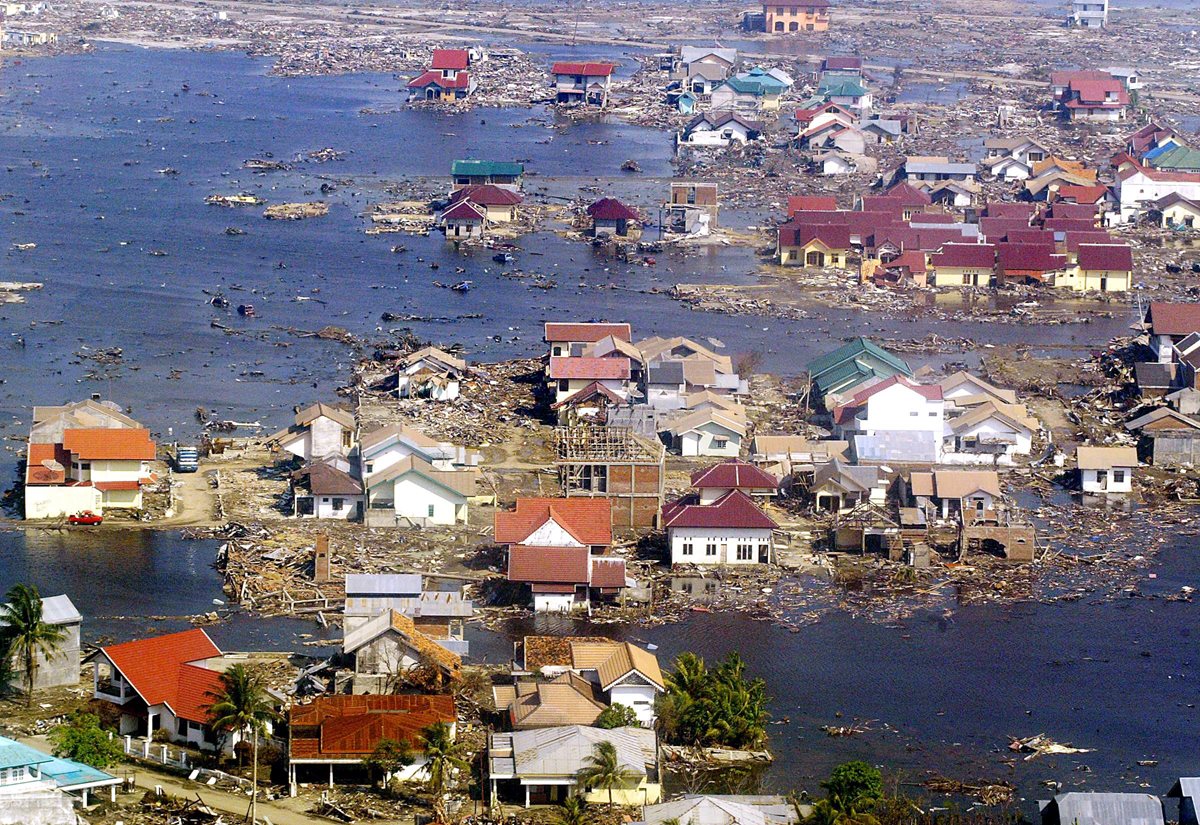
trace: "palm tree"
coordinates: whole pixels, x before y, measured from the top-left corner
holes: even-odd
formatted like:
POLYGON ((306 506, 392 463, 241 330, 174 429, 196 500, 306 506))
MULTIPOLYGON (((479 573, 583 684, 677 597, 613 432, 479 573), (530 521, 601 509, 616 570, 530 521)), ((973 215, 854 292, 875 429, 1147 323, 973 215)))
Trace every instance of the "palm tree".
POLYGON ((209 707, 209 718, 214 729, 233 732, 243 735, 250 734, 252 738, 252 794, 249 820, 256 823, 258 760, 258 740, 260 733, 265 733, 268 725, 276 716, 261 673, 247 668, 241 664, 235 664, 220 675, 221 690, 218 694, 208 693, 212 701, 209 707))
POLYGON ((586 800, 578 796, 572 796, 565 799, 561 804, 561 808, 557 813, 561 825, 584 825, 588 820, 587 804, 586 800))
POLYGON ((31 585, 16 584, 6 594, 7 603, 0 608, 0 622, 5 625, 4 632, 8 645, 5 655, 15 655, 21 660, 27 687, 27 704, 32 705, 34 688, 39 654, 49 659, 57 653, 66 633, 60 626, 43 621, 43 604, 37 588, 31 585))
POLYGON ((464 756, 467 752, 465 744, 455 741, 449 724, 445 722, 436 722, 425 729, 421 736, 421 743, 425 756, 430 788, 434 796, 434 814, 437 822, 442 823, 448 821, 443 797, 453 770, 470 770, 470 765, 464 756))
POLYGON ((613 788, 638 779, 638 773, 621 765, 614 744, 607 740, 600 740, 594 745, 593 754, 588 757, 586 766, 579 771, 577 776, 579 783, 585 787, 594 787, 608 789, 608 805, 610 809, 614 806, 613 795, 613 788))

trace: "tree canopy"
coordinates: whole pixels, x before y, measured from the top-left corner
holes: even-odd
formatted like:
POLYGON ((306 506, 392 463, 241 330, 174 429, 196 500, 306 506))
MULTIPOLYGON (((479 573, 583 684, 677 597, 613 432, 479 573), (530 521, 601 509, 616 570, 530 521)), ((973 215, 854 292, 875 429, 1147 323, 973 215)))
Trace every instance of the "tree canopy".
POLYGON ((744 663, 737 654, 732 652, 713 669, 708 669, 702 657, 689 653, 682 654, 676 659, 674 671, 666 676, 667 691, 658 697, 657 708, 659 733, 665 741, 673 744, 738 748, 759 748, 766 742, 767 698, 765 682, 760 678, 746 678, 744 663))
POLYGON ((597 728, 608 729, 638 726, 639 722, 635 711, 627 705, 615 703, 600 713, 594 724, 597 728))
POLYGON ((65 636, 65 632, 61 627, 43 621, 43 604, 37 588, 31 585, 16 584, 6 593, 6 604, 0 606, 0 631, 3 635, 6 656, 13 656, 18 659, 27 684, 27 703, 32 705, 39 654, 49 660, 57 653, 65 636))
POLYGON ((123 756, 123 748, 120 738, 110 738, 108 733, 101 728, 99 716, 83 711, 77 711, 67 718, 65 723, 53 729, 49 734, 49 739, 53 747, 53 754, 58 757, 73 760, 100 769, 105 769, 119 762, 123 756))

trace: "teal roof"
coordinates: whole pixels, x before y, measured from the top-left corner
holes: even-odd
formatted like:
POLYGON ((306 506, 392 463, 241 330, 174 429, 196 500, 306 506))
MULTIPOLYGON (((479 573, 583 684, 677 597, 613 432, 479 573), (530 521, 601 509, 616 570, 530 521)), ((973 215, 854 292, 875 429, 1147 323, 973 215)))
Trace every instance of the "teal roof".
POLYGON ((452 174, 458 176, 523 176, 524 168, 522 163, 510 162, 473 160, 455 160, 452 165, 452 174))
POLYGON ((54 757, 36 750, 6 737, 0 737, 0 769, 37 765, 52 761, 54 757))
POLYGON ((787 85, 761 68, 757 67, 747 72, 726 79, 725 84, 738 93, 746 93, 758 96, 770 94, 781 94, 786 90, 787 85))
POLYGON ((807 365, 808 374, 820 390, 853 375, 864 375, 872 373, 885 378, 898 374, 911 376, 911 370, 906 362, 866 339, 859 337, 831 352, 815 359, 807 365))
POLYGON ((1152 167, 1184 171, 1191 171, 1200 170, 1200 150, 1193 149, 1185 146, 1176 146, 1146 160, 1152 167))
POLYGON ((822 81, 816 94, 828 97, 837 96, 842 97, 847 96, 858 97, 868 94, 868 90, 854 79, 848 78, 833 77, 822 81))

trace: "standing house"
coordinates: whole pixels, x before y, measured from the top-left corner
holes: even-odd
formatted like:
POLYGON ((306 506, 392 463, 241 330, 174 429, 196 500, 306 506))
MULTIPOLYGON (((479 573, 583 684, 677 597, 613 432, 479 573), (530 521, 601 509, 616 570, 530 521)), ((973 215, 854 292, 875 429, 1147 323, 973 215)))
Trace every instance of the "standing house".
MULTIPOLYGON (((213 696, 222 690, 219 671, 214 669, 223 654, 201 628, 98 648, 86 660, 94 663, 94 699, 114 704, 120 711, 118 734, 150 737, 158 730, 164 730, 169 741, 195 746, 203 750, 216 750, 222 738, 210 725, 209 709, 213 696)), ((236 731, 224 736, 224 751, 231 754, 240 738, 236 731)))
POLYGON ((32 435, 26 462, 25 489, 25 518, 61 518, 82 510, 91 510, 100 514, 106 509, 127 509, 138 510, 142 508, 142 486, 154 480, 150 464, 156 457, 156 446, 146 429, 138 427, 102 427, 84 429, 67 427, 62 430, 61 441, 50 443, 37 443, 32 435))
POLYGON ((389 608, 354 629, 345 631, 342 649, 343 655, 354 658, 354 671, 350 689, 352 693, 393 693, 404 684, 411 671, 424 668, 438 671, 447 682, 457 680, 461 674, 461 659, 459 655, 423 633, 408 616, 389 608))
POLYGON ((897 375, 912 376, 912 371, 904 360, 864 338, 860 337, 852 340, 838 348, 809 362, 806 367, 815 400, 823 400, 832 395, 844 393, 868 381, 880 381, 897 375))
POLYGON ((440 213, 438 220, 442 226, 447 239, 462 240, 482 238, 487 224, 486 209, 468 200, 462 200, 440 213))
POLYGON ((1076 266, 1057 276, 1054 283, 1056 287, 1065 286, 1075 291, 1122 292, 1130 291, 1132 284, 1133 263, 1132 248, 1127 244, 1085 244, 1078 245, 1076 266))
POLYGON ((453 161, 451 171, 452 183, 451 192, 470 186, 490 185, 516 192, 521 190, 523 180, 524 168, 522 163, 466 159, 453 161))
POLYGON ((123 783, 122 779, 82 763, 55 756, 0 735, 0 821, 0 825, 76 825, 81 820, 74 809, 77 798, 86 809, 90 792, 108 788, 110 800, 115 803, 117 786, 123 783))
POLYGON ((394 611, 412 620, 417 630, 451 652, 464 656, 469 653, 469 644, 464 637, 464 622, 474 615, 473 603, 463 597, 462 590, 427 590, 424 586, 423 577, 418 574, 346 574, 343 631, 348 634, 388 611, 394 611))
POLYGON ((781 265, 793 265, 811 268, 847 268, 847 260, 851 250, 850 230, 848 226, 802 222, 796 217, 778 227, 777 254, 781 265))
POLYGON ((467 70, 470 62, 469 50, 464 49, 434 49, 430 69, 408 83, 410 99, 446 102, 465 98, 475 89, 475 82, 467 70))
POLYGON ((1124 494, 1132 492, 1133 471, 1138 465, 1137 449, 1133 447, 1101 447, 1079 446, 1076 455, 1082 492, 1097 494, 1124 494))
POLYGON ((1176 192, 1172 192, 1149 204, 1151 210, 1159 215, 1159 224, 1162 228, 1186 231, 1200 228, 1200 201, 1191 199, 1176 192))
POLYGON ((863 84, 860 78, 837 76, 823 77, 817 89, 816 96, 828 103, 836 105, 852 111, 859 115, 867 113, 873 107, 873 98, 871 93, 863 84))
POLYGON ((641 728, 617 728, 609 730, 576 725, 490 734, 488 750, 488 771, 493 805, 501 800, 523 802, 525 806, 556 804, 571 796, 579 796, 594 804, 607 803, 610 797, 618 805, 641 805, 655 803, 662 797, 659 777, 657 739, 654 731, 641 728), (598 742, 610 742, 616 751, 617 763, 626 779, 610 789, 582 787, 577 776, 588 764, 598 742))
POLYGON ((468 374, 466 361, 434 346, 427 346, 405 356, 398 370, 397 396, 401 398, 415 398, 439 401, 450 401, 459 397, 461 380, 468 374))
POLYGON ((742 442, 748 429, 745 413, 740 408, 726 409, 712 407, 679 414, 680 416, 664 424, 660 434, 664 441, 681 456, 721 456, 736 457, 740 454, 742 442))
POLYGON ((931 472, 912 472, 909 483, 909 493, 917 508, 924 512, 927 522, 942 521, 952 521, 964 525, 997 520, 996 508, 1003 496, 998 475, 995 471, 967 470, 938 470, 931 472))
POLYGON ((479 472, 472 468, 443 469, 435 466, 417 454, 411 454, 366 477, 365 481, 368 505, 368 526, 412 526, 451 525, 468 522, 468 500, 475 495, 479 472))
POLYGON ((523 201, 522 195, 510 189, 491 184, 473 184, 456 189, 450 196, 447 212, 462 202, 468 202, 482 211, 486 220, 485 224, 503 224, 515 221, 518 215, 518 207, 523 201))
POLYGON ((955 286, 986 287, 991 285, 993 279, 996 260, 996 246, 988 244, 949 243, 941 246, 938 251, 930 256, 930 266, 935 285, 941 286, 955 286))
MULTIPOLYGON (((78 685, 80 680, 80 633, 82 617, 66 594, 42 598, 42 621, 63 631, 63 638, 50 657, 39 651, 35 654, 36 669, 34 690, 56 687, 78 685)), ((11 658, 10 687, 26 688, 23 663, 15 652, 11 658)), ((0 621, 0 633, 7 626, 0 621)))
POLYGON ((840 437, 861 435, 874 436, 882 433, 905 432, 929 433, 940 444, 945 430, 945 406, 940 385, 920 385, 905 376, 896 375, 859 391, 836 407, 833 413, 834 431, 840 437))
POLYGON ((1072 121, 1090 121, 1113 122, 1126 119, 1126 108, 1130 103, 1129 95, 1122 82, 1110 76, 1100 79, 1086 79, 1072 78, 1068 83, 1058 103, 1066 118, 1072 121))
POLYGON ((1105 28, 1108 24, 1109 0, 1072 0, 1072 14, 1067 22, 1072 26, 1088 28, 1105 28))
POLYGON ((691 486, 699 492, 699 504, 706 505, 711 504, 733 490, 739 490, 754 499, 768 500, 779 493, 779 480, 770 473, 748 462, 737 459, 730 459, 695 472, 691 476, 691 486))
POLYGON ((871 465, 853 465, 845 463, 841 458, 834 458, 828 462, 816 467, 809 490, 815 509, 821 512, 841 513, 852 510, 864 504, 882 505, 886 499, 887 487, 879 467, 871 465))
POLYGON ((638 213, 615 198, 604 197, 594 202, 588 206, 586 212, 592 221, 592 232, 595 237, 612 236, 626 237, 629 232, 629 225, 640 220, 638 213))
POLYGON ((770 564, 773 558, 773 532, 779 526, 761 510, 747 494, 738 489, 732 489, 710 503, 702 503, 698 497, 687 497, 663 506, 663 524, 667 531, 671 564, 717 565, 770 564))
POLYGON ((626 586, 624 559, 602 555, 612 544, 611 506, 606 499, 582 499, 518 498, 514 511, 497 511, 494 521, 494 540, 507 548, 507 575, 509 581, 527 584, 531 587, 534 610, 538 612, 562 612, 589 607, 592 596, 615 595, 626 586))
POLYGON ((422 733, 435 723, 449 724, 452 737, 456 735, 457 716, 453 695, 408 695, 351 695, 319 696, 309 703, 292 705, 288 713, 289 743, 289 782, 294 794, 298 782, 327 782, 331 789, 337 781, 363 782, 365 775, 364 763, 383 740, 401 743, 409 748, 414 760, 392 776, 403 781, 427 779, 427 759, 422 750, 422 733))
POLYGON ((547 382, 553 394, 553 403, 560 403, 594 383, 598 384, 623 399, 628 395, 631 372, 630 358, 620 356, 582 356, 551 356, 547 368, 547 382))
POLYGON ((687 123, 678 136, 677 141, 679 145, 695 147, 727 147, 733 143, 745 143, 759 139, 762 132, 762 124, 748 119, 735 112, 729 111, 703 112, 687 123))
POLYGON ((349 461, 331 457, 311 462, 292 474, 293 516, 305 518, 334 519, 360 521, 363 517, 365 501, 362 482, 349 473, 349 461))
POLYGON ((355 443, 356 422, 352 412, 320 401, 297 412, 292 426, 267 437, 266 443, 280 448, 306 463, 331 456, 349 457, 355 443))
POLYGON ((580 104, 607 107, 612 76, 615 69, 615 64, 600 62, 555 62, 550 72, 554 75, 553 87, 557 104, 580 104))
POLYGON ((779 110, 782 95, 793 85, 790 77, 777 69, 767 70, 759 66, 748 71, 731 76, 720 85, 714 88, 711 94, 711 108, 713 112, 730 111, 748 113, 779 110))
POLYGON ((830 0, 782 0, 782 2, 769 2, 765 0, 762 5, 765 21, 765 29, 768 33, 777 34, 807 33, 828 31, 830 23, 830 0))
POLYGON ((1157 353, 1157 360, 1161 363, 1171 363, 1176 346, 1191 334, 1200 332, 1200 303, 1165 302, 1155 301, 1150 304, 1144 317, 1142 325, 1149 335, 1151 348, 1157 353))
POLYGON ((1126 423, 1126 429, 1139 435, 1141 439, 1139 454, 1148 459, 1157 467, 1188 467, 1200 465, 1200 420, 1191 417, 1166 407, 1159 407, 1126 423))
POLYGON ((573 323, 547 322, 544 326, 544 342, 548 345, 550 357, 569 356, 580 356, 584 354, 584 350, 610 336, 616 339, 627 343, 631 341, 631 326, 627 323, 573 323))
POLYGON ((1156 796, 1144 793, 1085 792, 1070 792, 1056 795, 1052 800, 1038 800, 1041 825, 1106 825, 1110 823, 1126 825, 1164 825, 1163 804, 1156 796))

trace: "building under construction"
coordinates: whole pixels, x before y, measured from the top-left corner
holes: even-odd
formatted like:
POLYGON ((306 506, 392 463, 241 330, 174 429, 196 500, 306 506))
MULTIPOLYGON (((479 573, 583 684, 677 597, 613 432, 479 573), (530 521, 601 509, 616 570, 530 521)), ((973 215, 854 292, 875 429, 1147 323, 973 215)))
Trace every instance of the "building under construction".
POLYGON ((663 499, 664 460, 665 450, 663 444, 635 434, 631 429, 591 425, 555 428, 556 464, 563 493, 567 496, 605 497, 611 501, 613 528, 647 528, 657 526, 663 499))

